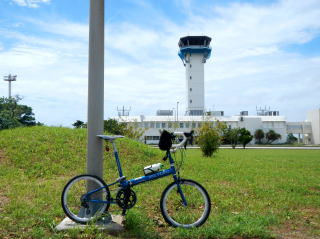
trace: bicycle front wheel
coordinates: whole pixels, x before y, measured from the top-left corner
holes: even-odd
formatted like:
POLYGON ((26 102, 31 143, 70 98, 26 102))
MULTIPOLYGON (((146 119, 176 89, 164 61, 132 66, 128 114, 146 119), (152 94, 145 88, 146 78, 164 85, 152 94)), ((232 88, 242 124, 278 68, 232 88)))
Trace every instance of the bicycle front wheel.
POLYGON ((71 179, 67 184, 64 189, 61 197, 61 201, 62 207, 66 215, 71 219, 76 222, 84 224, 94 219, 98 219, 106 211, 107 211, 110 205, 109 203, 95 202, 91 200, 105 200, 110 202, 110 193, 108 188, 102 179, 96 176, 92 175, 80 175, 71 179))
POLYGON ((203 224, 207 219, 210 213, 211 207, 210 197, 204 187, 203 187, 198 183, 194 181, 181 179, 180 181, 174 182, 167 186, 162 195, 160 202, 161 212, 166 222, 172 226, 177 227, 185 227, 183 228, 197 227, 203 224), (181 190, 179 193, 179 187, 180 186, 181 190), (184 196, 185 200, 182 199, 184 196))

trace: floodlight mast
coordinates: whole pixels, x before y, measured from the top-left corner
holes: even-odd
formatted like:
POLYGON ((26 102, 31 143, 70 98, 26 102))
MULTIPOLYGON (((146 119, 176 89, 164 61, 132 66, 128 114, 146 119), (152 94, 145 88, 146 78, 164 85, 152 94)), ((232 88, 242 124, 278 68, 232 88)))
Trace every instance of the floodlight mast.
POLYGON ((8 76, 4 76, 4 81, 8 81, 8 97, 11 98, 11 83, 12 81, 16 81, 17 75, 13 75, 9 74, 8 76))
POLYGON ((104 99, 104 0, 90 0, 89 46, 88 84, 88 119, 87 126, 88 130, 87 137, 88 141, 87 146, 87 173, 101 177, 103 176, 103 141, 96 136, 103 134, 104 99))

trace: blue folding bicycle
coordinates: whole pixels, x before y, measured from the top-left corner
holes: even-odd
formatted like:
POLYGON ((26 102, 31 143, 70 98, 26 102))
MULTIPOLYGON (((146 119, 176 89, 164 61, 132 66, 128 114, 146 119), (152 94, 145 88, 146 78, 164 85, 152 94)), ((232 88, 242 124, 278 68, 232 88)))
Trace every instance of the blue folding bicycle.
POLYGON ((67 183, 63 190, 61 201, 62 207, 66 215, 75 222, 84 224, 90 222, 98 220, 106 214, 111 204, 117 204, 122 210, 124 216, 126 211, 134 206, 138 198, 132 188, 139 184, 171 175, 173 176, 173 182, 166 187, 162 194, 160 201, 160 206, 163 217, 168 224, 174 227, 182 227, 187 228, 200 226, 206 221, 210 213, 211 207, 210 197, 204 187, 192 180, 184 179, 180 178, 178 170, 176 170, 174 161, 171 152, 183 147, 187 141, 185 134, 180 132, 170 133, 163 131, 160 137, 159 147, 166 152, 164 160, 169 159, 170 164, 170 168, 155 172, 141 177, 128 180, 123 174, 118 153, 115 142, 116 139, 125 136, 117 136, 97 135, 101 138, 112 143, 119 174, 119 178, 114 182, 110 184, 106 184, 101 178, 93 175, 80 175, 73 178, 67 183), (115 198, 112 197, 110 192, 109 187, 118 184, 119 187, 116 192, 115 198), (178 144, 172 145, 172 139, 176 136, 183 137, 183 140, 178 144))

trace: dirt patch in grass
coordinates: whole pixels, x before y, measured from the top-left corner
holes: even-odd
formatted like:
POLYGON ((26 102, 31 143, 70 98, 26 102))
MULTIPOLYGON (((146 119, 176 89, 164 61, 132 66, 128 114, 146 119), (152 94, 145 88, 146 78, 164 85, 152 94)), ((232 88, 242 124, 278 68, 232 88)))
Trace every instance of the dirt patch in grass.
POLYGON ((320 208, 305 208, 300 210, 299 211, 301 216, 300 216, 298 220, 290 220, 281 226, 272 230, 277 236, 276 238, 283 239, 320 239, 320 208))
POLYGON ((248 237, 235 236, 235 237, 230 238, 232 239, 261 239, 258 237, 248 237))
POLYGON ((284 239, 319 239, 320 237, 318 236, 312 235, 305 226, 300 223, 294 223, 290 222, 292 223, 287 223, 279 228, 272 231, 278 236, 275 238, 284 239))
POLYGON ((215 183, 218 185, 228 187, 233 187, 234 185, 232 182, 228 181, 216 181, 215 183))
POLYGON ((0 164, 4 164, 3 165, 8 163, 9 161, 9 160, 6 156, 3 150, 0 150, 0 164))
MULTIPOLYGON (((0 213, 4 211, 4 206, 8 204, 9 200, 8 196, 5 194, 5 190, 2 188, 0 191, 0 213)), ((0 165, 5 165, 9 163, 9 160, 8 159, 3 151, 4 150, 0 150, 0 165)))
POLYGON ((0 212, 1 214, 4 210, 5 204, 6 206, 9 202, 9 198, 7 196, 0 192, 0 212))
POLYGON ((309 188, 310 191, 316 193, 320 193, 320 187, 313 187, 309 188))

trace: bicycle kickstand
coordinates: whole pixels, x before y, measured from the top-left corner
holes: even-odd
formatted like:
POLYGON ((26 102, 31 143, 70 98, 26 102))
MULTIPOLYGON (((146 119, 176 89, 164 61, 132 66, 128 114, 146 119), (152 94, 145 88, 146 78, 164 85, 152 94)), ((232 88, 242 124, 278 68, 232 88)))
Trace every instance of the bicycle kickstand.
POLYGON ((122 216, 125 216, 126 215, 126 211, 128 210, 124 209, 122 211, 122 216))

